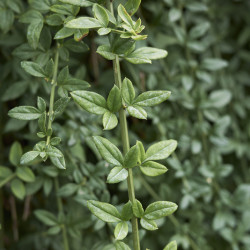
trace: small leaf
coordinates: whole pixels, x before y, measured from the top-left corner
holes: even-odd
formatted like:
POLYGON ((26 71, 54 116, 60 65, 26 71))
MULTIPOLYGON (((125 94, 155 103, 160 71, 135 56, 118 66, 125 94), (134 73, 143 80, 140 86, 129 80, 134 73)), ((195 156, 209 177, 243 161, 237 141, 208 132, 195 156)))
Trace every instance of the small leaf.
POLYGON ((135 91, 132 83, 128 78, 124 78, 123 82, 122 83, 121 91, 122 97, 126 104, 132 104, 133 101, 135 97, 135 91))
POLYGON ((60 144, 61 140, 61 138, 59 137, 53 137, 50 142, 51 145, 55 146, 59 144, 60 144))
POLYGON ((100 36, 106 35, 110 33, 111 31, 111 29, 109 28, 99 28, 101 29, 97 29, 99 30, 97 31, 100 36))
POLYGON ((130 201, 128 201, 123 207, 121 212, 121 216, 122 220, 129 221, 133 216, 133 212, 132 205, 130 201))
POLYGON ((54 39, 62 39, 72 36, 74 34, 75 30, 71 28, 64 27, 61 29, 55 34, 54 39))
POLYGON ((132 203, 133 214, 138 218, 141 218, 144 214, 144 210, 142 206, 142 205, 139 200, 134 200, 136 201, 132 203))
POLYGON ((153 146, 150 146, 146 152, 146 155, 144 161, 161 160, 166 158, 175 150, 177 146, 177 142, 174 140, 165 140, 152 145, 153 146))
POLYGON ((54 226, 58 224, 57 218, 52 213, 45 210, 43 210, 39 209, 34 212, 34 213, 37 218, 43 223, 48 226, 54 226))
POLYGON ((121 167, 114 167, 109 174, 107 178, 107 182, 110 183, 118 183, 126 179, 127 179, 128 176, 128 172, 125 168, 121 167))
POLYGON ((61 187, 60 188, 57 193, 58 196, 64 197, 68 197, 72 195, 78 190, 79 187, 80 186, 74 183, 68 183, 61 187))
POLYGON ((99 5, 98 4, 94 4, 93 9, 94 14, 95 18, 97 18, 99 20, 103 27, 107 27, 109 22, 109 17, 107 13, 106 9, 99 5))
POLYGON ((134 104, 141 106, 153 106, 159 104, 164 101, 168 99, 170 97, 171 93, 170 91, 148 91, 141 94, 135 99, 134 104))
POLYGON ((116 250, 131 250, 131 249, 128 245, 121 241, 116 241, 115 244, 116 250))
POLYGON ((127 236, 128 232, 128 226, 127 222, 123 222, 125 221, 118 223, 115 228, 114 233, 114 237, 115 235, 116 240, 122 240, 127 236))
POLYGON ((16 141, 16 142, 13 143, 10 150, 9 157, 10 162, 15 166, 18 166, 20 164, 20 160, 22 155, 22 148, 20 143, 16 141))
POLYGON ((104 159, 108 162, 115 165, 123 165, 123 158, 122 154, 118 148, 108 140, 102 137, 98 136, 93 136, 94 142, 99 152, 104 159))
POLYGON ((37 119, 41 116, 41 112, 36 108, 31 106, 21 106, 11 109, 8 113, 8 115, 13 118, 15 118, 21 120, 33 120, 37 119))
POLYGON ((37 100, 37 106, 40 111, 40 112, 44 112, 46 109, 46 103, 44 99, 40 97, 38 97, 37 100))
POLYGON ((103 124, 104 130, 110 130, 116 127, 118 123, 118 120, 115 114, 114 114, 109 111, 108 111, 104 113, 103 118, 103 124))
POLYGON ((178 207, 175 203, 166 201, 158 201, 149 205, 146 209, 144 215, 145 218, 149 220, 156 220, 166 216, 170 215, 176 211, 178 207))
POLYGON ((141 169, 142 173, 148 176, 153 176, 151 177, 157 176, 163 174, 167 171, 167 168, 163 165, 156 162, 150 161, 148 161, 146 162, 140 166, 140 171, 141 169))
POLYGON ((90 210, 94 215, 100 219, 105 222, 119 222, 121 221, 119 212, 118 211, 113 205, 107 203, 91 200, 87 202, 87 205, 90 210))
POLYGON ((63 97, 65 98, 61 98, 56 101, 54 105, 54 114, 55 116, 58 115, 62 114, 68 104, 70 100, 70 97, 63 97))
POLYGON ((21 157, 20 162, 22 165, 28 164, 36 158, 40 153, 39 151, 30 151, 26 153, 21 157))
POLYGON ((125 5, 125 8, 130 15, 133 16, 131 15, 135 14, 139 7, 141 2, 141 0, 128 0, 125 5))
POLYGON ((40 65, 34 62, 24 61, 22 62, 21 63, 21 67, 28 73, 33 76, 40 77, 46 77, 44 70, 42 69, 40 65))
POLYGON ((66 23, 66 27, 68 28, 81 29, 85 29, 98 28, 102 27, 102 23, 98 20, 94 18, 88 17, 80 17, 76 19, 74 19, 66 23))
POLYGON ((107 99, 107 103, 108 109, 112 112, 118 112, 120 109, 122 105, 121 92, 119 88, 115 85, 114 85, 109 94, 107 99))
POLYGON ((18 198, 22 200, 25 196, 26 194, 26 190, 24 184, 18 179, 14 179, 11 183, 11 189, 14 195, 18 198))
POLYGON ((131 147, 127 153, 126 154, 124 158, 124 167, 127 168, 132 168, 138 165, 139 157, 139 150, 136 144, 135 146, 131 147))
POLYGON ((146 121, 147 117, 147 112, 141 107, 137 105, 131 105, 133 106, 129 106, 127 109, 128 112, 130 116, 140 119, 145 119, 146 121))
POLYGON ((12 170, 8 167, 6 167, 0 166, 0 179, 4 179, 8 177, 13 174, 12 170))
POLYGON ((139 150, 139 158, 140 162, 143 162, 145 158, 145 150, 143 145, 142 142, 138 141, 137 140, 136 144, 139 150))
POLYGON ((228 66, 228 62, 224 60, 216 58, 207 58, 205 59, 204 59, 201 65, 201 67, 210 71, 214 71, 222 69, 228 66))
POLYGON ((106 45, 102 45, 98 47, 97 52, 99 54, 105 58, 105 59, 110 60, 114 60, 116 55, 112 52, 110 46, 106 45))
POLYGON ((142 218, 140 221, 141 225, 144 229, 149 230, 151 231, 156 230, 158 229, 157 225, 154 220, 149 220, 145 218, 142 218))
POLYGON ((34 182, 35 180, 35 176, 31 169, 25 166, 21 167, 18 167, 17 171, 16 172, 17 176, 22 180, 26 182, 34 182))
POLYGON ((104 114, 107 110, 106 99, 105 101, 104 97, 94 92, 86 91, 75 91, 70 93, 74 101, 84 109, 87 111, 91 113, 98 114, 104 114))
POLYGON ((50 159, 54 166, 55 165, 57 168, 62 169, 66 169, 66 166, 64 157, 54 157, 50 156, 50 159))
POLYGON ((93 2, 86 0, 60 0, 60 2, 73 5, 81 7, 88 7, 93 5, 93 2))
POLYGON ((208 105, 209 107, 220 108, 224 107, 226 105, 231 101, 232 97, 232 93, 228 90, 224 89, 225 90, 221 89, 223 90, 216 90, 212 92, 211 93, 209 96, 208 105))
POLYGON ((177 242, 175 241, 171 241, 170 243, 165 246, 163 250, 177 250, 177 242))
POLYGON ((121 3, 118 7, 118 13, 121 19, 127 24, 132 27, 133 27, 133 21, 129 14, 128 14, 126 10, 122 5, 121 3))
POLYGON ((43 28, 43 21, 44 20, 40 21, 33 22, 28 26, 27 35, 28 42, 30 46, 34 49, 37 49, 39 42, 41 32, 43 28))

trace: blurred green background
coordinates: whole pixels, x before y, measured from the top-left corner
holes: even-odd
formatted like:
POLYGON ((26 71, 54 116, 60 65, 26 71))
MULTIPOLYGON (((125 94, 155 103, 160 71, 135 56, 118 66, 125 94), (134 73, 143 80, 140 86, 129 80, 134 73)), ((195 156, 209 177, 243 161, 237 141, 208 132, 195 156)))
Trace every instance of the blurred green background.
MULTIPOLYGON (((148 36, 147 40, 139 42, 139 46, 154 46, 168 51, 168 58, 154 62, 150 65, 132 65, 124 61, 121 62, 122 73, 135 83, 138 92, 149 90, 169 90, 173 93, 168 101, 155 108, 147 109, 148 121, 129 118, 129 125, 131 145, 138 139, 144 142, 147 146, 154 142, 170 138, 178 141, 178 149, 172 157, 163 162, 170 169, 165 175, 154 178, 145 178, 135 171, 135 181, 136 195, 145 206, 149 201, 168 200, 177 203, 179 207, 175 215, 159 221, 159 230, 151 232, 141 231, 142 249, 160 250, 171 240, 177 240, 178 249, 209 250, 250 250, 250 173, 249 169, 250 155, 250 96, 250 1, 238 0, 143 0, 140 9, 136 15, 141 18, 148 36)), ((63 249, 61 235, 51 231, 34 216, 35 209, 44 209, 57 215, 56 195, 62 197, 70 240, 71 250, 89 249, 114 249, 109 245, 112 241, 112 225, 107 225, 93 217, 86 207, 86 199, 96 199, 118 205, 127 202, 126 184, 114 185, 106 185, 106 176, 110 168, 100 160, 91 140, 92 135, 104 135, 117 145, 121 146, 120 129, 104 132, 100 118, 78 109, 72 101, 62 116, 54 122, 54 132, 63 138, 61 148, 66 156, 67 171, 58 170, 46 163, 40 163, 31 167, 36 177, 36 181, 25 183, 25 198, 21 200, 15 197, 8 183, 0 189, 0 249, 26 250, 63 249), (60 186, 59 191, 55 191, 55 179, 58 175, 60 186)), ((37 141, 37 127, 36 123, 10 119, 7 115, 8 110, 18 105, 34 105, 38 95, 49 101, 50 85, 43 80, 27 75, 19 65, 22 60, 33 60, 44 66, 51 55, 51 48, 54 44, 52 38, 58 27, 49 26, 46 20, 51 14, 49 8, 58 1, 46 0, 0 0, 0 165, 15 170, 15 157, 20 151, 19 142, 24 152, 30 150, 37 141), (41 12, 44 18, 44 24, 37 49, 32 48, 27 41, 27 24, 19 21, 21 16, 30 8, 41 12)), ((106 96, 114 83, 112 68, 112 64, 95 53, 97 46, 103 42, 93 31, 83 41, 91 48, 81 54, 67 47, 60 55, 62 67, 68 64, 72 75, 85 80, 91 84, 91 89, 106 96)), ((80 14, 89 15, 92 8, 83 8, 80 14)), ((4 172, 0 173, 0 183, 4 178, 4 172)), ((115 0, 115 4, 122 1, 115 0)))

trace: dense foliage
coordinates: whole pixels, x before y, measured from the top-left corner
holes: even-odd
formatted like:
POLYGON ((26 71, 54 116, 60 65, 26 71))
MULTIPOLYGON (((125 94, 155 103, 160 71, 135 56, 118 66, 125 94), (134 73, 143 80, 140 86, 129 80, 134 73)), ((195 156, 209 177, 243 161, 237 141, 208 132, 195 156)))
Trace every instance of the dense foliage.
MULTIPOLYGON (((123 40, 136 40, 136 50, 133 43, 122 47, 117 35, 109 40, 106 35, 111 32, 108 22, 115 23, 110 14, 104 19, 103 9, 92 3, 106 7, 106 1, 50 0, 2 0, 0 4, 0 96, 1 100, 0 119, 1 136, 0 143, 0 249, 61 249, 67 245, 72 249, 126 249, 124 244, 112 245, 116 238, 125 238, 124 227, 129 233, 133 230, 130 223, 108 224, 91 215, 87 205, 87 200, 93 200, 88 206, 98 205, 95 200, 115 205, 120 213, 128 198, 126 182, 107 184, 114 181, 117 171, 123 171, 123 178, 127 176, 122 167, 113 170, 114 158, 107 160, 96 146, 104 137, 122 149, 121 130, 115 114, 124 104, 112 106, 112 101, 117 94, 111 61, 116 54, 124 58, 121 62, 123 84, 129 91, 124 91, 123 100, 130 115, 128 119, 130 145, 136 145, 136 141, 142 141, 146 149, 158 142, 173 138, 179 142, 176 152, 166 160, 158 157, 157 170, 162 173, 166 172, 163 165, 169 169, 166 174, 152 178, 144 175, 153 175, 150 167, 133 169, 136 198, 146 207, 152 202, 166 199, 180 205, 174 215, 156 220, 158 231, 147 231, 140 226, 141 249, 163 249, 170 240, 176 240, 179 249, 209 250, 236 249, 246 250, 250 248, 250 199, 249 146, 250 127, 248 114, 250 109, 249 86, 249 17, 250 3, 245 1, 190 0, 143 0, 137 14, 127 1, 114 0, 115 17, 120 3, 130 10, 134 21, 140 18, 146 30, 140 24, 132 26, 120 6, 120 14, 125 30, 123 40), (168 101, 154 107, 147 107, 140 96, 141 92, 160 90, 165 90, 157 93, 162 102, 169 97, 168 90, 172 93, 168 101), (91 94, 85 91, 90 85, 90 93, 98 93, 106 98, 96 100, 98 108, 76 99, 80 96, 88 98, 91 94), (77 29, 73 19, 77 16, 91 17, 88 29, 77 29), (140 56, 142 47, 155 47, 163 49, 160 55, 140 56), (164 49, 168 50, 168 56, 151 64, 136 65, 164 56, 164 49), (54 107, 50 106, 52 89, 56 97, 54 107), (94 115, 79 108, 72 100, 72 98, 85 109, 94 115), (38 155, 45 161, 36 160, 38 155), (113 46, 111 52, 108 41, 113 46), (29 120, 16 120, 25 117, 29 120), (127 48, 126 54, 120 52, 127 48), (77 3, 81 3, 81 8, 77 7, 77 3), (51 147, 44 147, 47 142, 51 147), (134 93, 131 81, 135 86, 134 93), (19 106, 26 106, 20 110, 19 106)), ((123 241, 132 247, 132 234, 123 241)), ((120 222, 116 217, 109 218, 109 222, 120 222)))

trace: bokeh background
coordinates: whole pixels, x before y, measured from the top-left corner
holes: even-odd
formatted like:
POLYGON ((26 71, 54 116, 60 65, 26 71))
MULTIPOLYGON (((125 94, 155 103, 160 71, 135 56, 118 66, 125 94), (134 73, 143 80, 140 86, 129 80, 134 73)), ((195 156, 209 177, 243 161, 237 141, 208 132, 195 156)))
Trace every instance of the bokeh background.
MULTIPOLYGON (((143 249, 160 250, 171 240, 177 240, 178 249, 209 250, 250 250, 250 173, 249 169, 250 155, 250 94, 250 0, 143 0, 140 9, 136 15, 142 19, 148 39, 140 42, 139 46, 154 46, 168 51, 168 58, 154 62, 150 65, 132 65, 124 61, 120 62, 123 75, 131 79, 139 92, 147 90, 170 90, 172 94, 169 100, 157 107, 147 110, 149 120, 145 121, 129 118, 130 141, 132 145, 138 139, 149 145, 154 142, 170 138, 178 141, 178 148, 172 157, 163 162, 169 169, 165 175, 148 179, 135 171, 136 196, 145 206, 149 201, 162 200, 173 201, 179 205, 178 211, 172 216, 158 221, 159 230, 152 232, 140 231, 143 249)), ((27 250, 62 249, 61 234, 51 230, 37 219, 33 213, 38 209, 43 209, 57 215, 56 195, 62 197, 70 241, 71 249, 86 249, 91 250, 112 249, 112 225, 107 225, 93 217, 86 207, 86 199, 96 199, 118 205, 127 201, 126 184, 114 185, 106 185, 106 177, 110 167, 101 160, 94 147, 91 139, 92 135, 104 135, 121 147, 120 128, 104 133, 100 117, 78 109, 72 101, 62 116, 54 122, 54 132, 62 138, 61 149, 66 157, 67 170, 58 170, 49 164, 40 163, 30 166, 36 177, 35 182, 24 182, 25 190, 25 198, 21 199, 15 197, 8 183, 0 189, 0 249, 27 250), (59 191, 56 191, 55 176, 59 182, 59 191)), ((14 171, 16 163, 14 151, 20 152, 20 144, 24 153, 30 150, 38 140, 36 123, 10 119, 7 115, 8 110, 18 105, 34 105, 38 95, 49 101, 50 85, 43 80, 27 75, 20 66, 21 60, 33 60, 44 66, 51 55, 54 43, 52 38, 58 28, 47 23, 48 16, 52 14, 48 9, 58 1, 46 0, 0 0, 0 164, 14 171), (37 50, 27 42, 27 23, 19 20, 28 9, 38 10, 43 16, 44 22, 37 50)), ((69 65, 71 74, 91 83, 91 89, 106 96, 114 83, 111 63, 102 58, 95 52, 97 47, 103 41, 93 31, 83 41, 89 46, 89 50, 84 50, 80 53, 70 47, 60 52, 61 66, 69 65)), ((91 8, 82 8, 80 14, 91 15, 91 8)), ((0 173, 0 184, 6 173, 0 173)))

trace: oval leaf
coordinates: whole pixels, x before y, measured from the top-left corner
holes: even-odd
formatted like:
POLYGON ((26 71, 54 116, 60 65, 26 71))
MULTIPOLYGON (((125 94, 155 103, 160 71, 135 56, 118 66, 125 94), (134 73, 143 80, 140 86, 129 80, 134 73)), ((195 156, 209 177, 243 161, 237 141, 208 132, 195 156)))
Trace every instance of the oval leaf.
POLYGON ((121 167, 114 167, 109 174, 107 178, 107 182, 110 183, 118 183, 126 179, 127 179, 128 176, 128 172, 125 168, 121 167))

